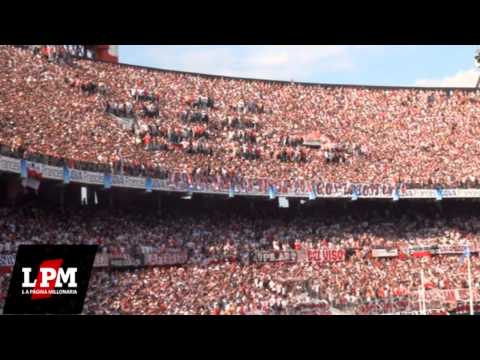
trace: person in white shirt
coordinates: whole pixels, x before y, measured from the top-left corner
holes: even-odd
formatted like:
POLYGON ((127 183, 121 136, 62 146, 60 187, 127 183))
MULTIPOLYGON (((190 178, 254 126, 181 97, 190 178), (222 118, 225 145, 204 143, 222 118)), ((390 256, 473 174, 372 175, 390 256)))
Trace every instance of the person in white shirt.
POLYGON ((274 240, 272 243, 273 248, 275 251, 279 251, 280 249, 279 245, 277 240, 274 240))

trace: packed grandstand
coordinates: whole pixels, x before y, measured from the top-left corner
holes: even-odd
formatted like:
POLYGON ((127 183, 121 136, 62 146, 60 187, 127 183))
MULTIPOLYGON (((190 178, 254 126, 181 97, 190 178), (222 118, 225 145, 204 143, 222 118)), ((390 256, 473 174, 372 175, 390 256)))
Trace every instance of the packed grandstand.
POLYGON ((480 170, 480 91, 476 89, 433 89, 319 85, 229 78, 168 71, 97 61, 81 46, 0 46, 0 289, 0 308, 5 296, 18 244, 99 244, 99 249, 84 308, 84 314, 441 314, 468 313, 469 287, 463 252, 467 243, 471 251, 472 289, 475 312, 480 303, 480 224, 476 199, 440 201, 416 200, 395 201, 410 189, 435 189, 442 200, 440 189, 479 190, 480 170), (356 183, 385 195, 383 200, 356 201, 321 197, 339 188, 354 199, 356 183), (291 198, 287 209, 279 209, 273 199, 283 194, 308 195, 303 199, 291 198), (141 179, 138 186, 115 188, 117 179, 141 179), (91 189, 88 205, 80 200, 80 185, 91 189), (50 168, 52 173, 66 169, 65 175, 45 176, 50 168), (101 179, 81 184, 88 177, 101 179), (164 181, 166 188, 153 184, 164 181), (36 178, 29 183, 20 179, 36 178))

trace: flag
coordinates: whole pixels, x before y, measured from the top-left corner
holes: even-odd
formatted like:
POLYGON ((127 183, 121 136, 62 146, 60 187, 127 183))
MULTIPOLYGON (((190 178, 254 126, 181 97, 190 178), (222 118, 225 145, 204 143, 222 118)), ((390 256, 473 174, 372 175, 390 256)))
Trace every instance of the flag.
POLYGON ((441 201, 443 198, 443 189, 439 187, 439 188, 436 189, 436 201, 441 201))
POLYGON ((20 174, 21 178, 26 179, 27 177, 27 161, 23 159, 22 159, 20 163, 20 174))
POLYGON ((432 255, 430 251, 426 250, 422 250, 420 251, 416 251, 411 253, 411 256, 417 258, 426 257, 430 257, 432 255))
POLYGON ((396 186, 392 192, 392 197, 393 201, 397 201, 401 198, 400 197, 398 186, 397 188, 396 186))
POLYGON ((357 201, 358 199, 358 192, 355 186, 353 186, 352 189, 352 196, 351 200, 353 201, 357 201))
POLYGON ((104 188, 106 189, 110 189, 112 186, 112 175, 110 174, 105 174, 104 177, 104 188))
POLYGON ((145 181, 146 192, 149 193, 151 193, 153 188, 153 183, 152 178, 148 177, 147 177, 145 181))
POLYGON ((280 197, 278 198, 279 204, 279 208, 289 208, 289 202, 287 198, 285 197, 280 197))
POLYGON ((316 190, 315 185, 312 185, 312 186, 308 194, 308 200, 315 200, 317 197, 317 188, 316 190))
POLYGON ((468 245, 466 245, 464 249, 464 251, 460 259, 460 262, 463 263, 464 263, 465 259, 470 257, 470 250, 468 245))
POLYGON ((69 168, 65 165, 63 168, 63 183, 65 184, 69 184, 71 180, 71 172, 69 168))
POLYGON ((27 177, 22 181, 22 185, 29 188, 34 189, 37 193, 42 179, 42 173, 41 169, 32 164, 30 167, 27 167, 27 177))
POLYGON ((277 194, 277 192, 274 186, 272 185, 270 185, 269 188, 269 197, 271 200, 276 198, 277 194))

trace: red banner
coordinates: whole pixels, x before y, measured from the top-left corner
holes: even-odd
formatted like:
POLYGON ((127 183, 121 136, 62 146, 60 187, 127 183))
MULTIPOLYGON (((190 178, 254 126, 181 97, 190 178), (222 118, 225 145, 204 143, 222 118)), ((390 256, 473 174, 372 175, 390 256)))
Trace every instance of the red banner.
POLYGON ((340 262, 345 261, 346 253, 345 249, 337 249, 323 248, 321 249, 312 249, 307 251, 307 258, 309 262, 327 263, 340 262))

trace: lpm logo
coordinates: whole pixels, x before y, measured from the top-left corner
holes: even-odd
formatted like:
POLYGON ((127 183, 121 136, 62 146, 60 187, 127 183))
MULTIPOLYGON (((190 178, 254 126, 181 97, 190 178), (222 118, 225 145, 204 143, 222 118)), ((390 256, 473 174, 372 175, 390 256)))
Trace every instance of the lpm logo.
POLYGON ((97 249, 97 245, 21 245, 18 249, 16 260, 4 309, 4 314, 81 314, 97 249))

